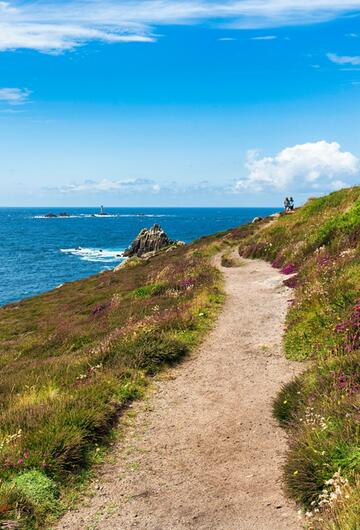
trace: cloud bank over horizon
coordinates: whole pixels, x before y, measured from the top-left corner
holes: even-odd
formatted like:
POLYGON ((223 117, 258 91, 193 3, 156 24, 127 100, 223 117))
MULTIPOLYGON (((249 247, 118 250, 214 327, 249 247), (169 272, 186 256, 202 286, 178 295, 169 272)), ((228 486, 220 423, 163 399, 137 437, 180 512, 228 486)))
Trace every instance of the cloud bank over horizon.
POLYGON ((64 185, 57 187, 47 188, 48 191, 54 191, 62 194, 83 193, 112 193, 116 192, 129 193, 157 193, 161 190, 159 184, 155 181, 150 179, 140 178, 118 180, 114 180, 106 178, 99 180, 87 179, 80 183, 73 183, 64 185))
POLYGON ((248 194, 257 195, 264 193, 286 194, 317 195, 352 185, 359 172, 360 162, 358 158, 350 152, 342 150, 339 143, 322 140, 317 142, 310 142, 285 148, 273 156, 261 157, 259 151, 253 150, 248 152, 245 167, 247 175, 235 182, 225 181, 215 185, 207 180, 195 181, 189 184, 179 182, 142 178, 138 178, 118 180, 105 178, 98 180, 87 180, 51 188, 45 190, 65 196, 70 195, 130 196, 145 195, 154 197, 164 194, 169 197, 201 196, 210 194, 215 196, 248 194))
POLYGON ((133 42, 153 42, 158 39, 157 28, 167 25, 193 25, 207 23, 211 26, 243 30, 272 28, 320 23, 360 11, 360 0, 314 0, 310 3, 306 0, 138 0, 126 0, 122 2, 115 0, 68 0, 60 3, 53 0, 0 1, 0 51, 11 51, 19 49, 30 49, 45 53, 59 53, 76 48, 92 41, 98 41, 106 43, 133 42))

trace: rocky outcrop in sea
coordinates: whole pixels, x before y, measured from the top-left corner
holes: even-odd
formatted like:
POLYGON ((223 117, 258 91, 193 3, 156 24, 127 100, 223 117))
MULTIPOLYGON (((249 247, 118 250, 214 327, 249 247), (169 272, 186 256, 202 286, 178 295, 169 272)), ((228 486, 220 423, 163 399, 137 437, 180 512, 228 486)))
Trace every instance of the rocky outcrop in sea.
POLYGON ((159 224, 155 224, 149 229, 143 228, 127 250, 125 250, 124 255, 126 257, 131 257, 135 256, 140 257, 154 253, 155 253, 167 247, 184 245, 184 242, 171 240, 159 224))

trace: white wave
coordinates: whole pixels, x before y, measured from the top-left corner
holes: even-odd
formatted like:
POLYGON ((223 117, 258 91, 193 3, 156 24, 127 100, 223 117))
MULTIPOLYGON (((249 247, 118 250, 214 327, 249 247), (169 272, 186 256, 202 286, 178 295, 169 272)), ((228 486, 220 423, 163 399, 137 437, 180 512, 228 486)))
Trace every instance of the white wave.
POLYGON ((67 254, 73 255, 78 257, 82 260, 91 262, 112 263, 122 261, 123 257, 123 251, 116 250, 88 248, 76 247, 77 248, 64 249, 60 249, 60 252, 67 254))
POLYGON ((176 217, 175 215, 165 214, 120 214, 116 216, 119 217, 131 217, 150 218, 161 218, 176 217))
POLYGON ((105 219, 106 218, 114 218, 118 217, 118 215, 112 214, 84 214, 79 216, 80 217, 92 217, 105 219))

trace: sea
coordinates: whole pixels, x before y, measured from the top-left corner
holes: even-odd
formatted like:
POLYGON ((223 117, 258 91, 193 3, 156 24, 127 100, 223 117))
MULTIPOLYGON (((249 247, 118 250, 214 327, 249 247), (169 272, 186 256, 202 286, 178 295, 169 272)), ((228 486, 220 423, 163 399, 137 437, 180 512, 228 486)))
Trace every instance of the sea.
POLYGON ((188 243, 200 237, 221 231, 247 223, 257 216, 263 217, 280 210, 279 208, 108 208, 105 215, 99 215, 99 210, 91 208, 0 208, 0 305, 21 300, 55 288, 66 282, 77 280, 115 267, 123 260, 123 252, 143 227, 150 227, 155 223, 159 223, 172 239, 181 240, 188 243), (49 212, 57 217, 48 217, 49 212), (67 216, 59 216, 66 211, 67 216))

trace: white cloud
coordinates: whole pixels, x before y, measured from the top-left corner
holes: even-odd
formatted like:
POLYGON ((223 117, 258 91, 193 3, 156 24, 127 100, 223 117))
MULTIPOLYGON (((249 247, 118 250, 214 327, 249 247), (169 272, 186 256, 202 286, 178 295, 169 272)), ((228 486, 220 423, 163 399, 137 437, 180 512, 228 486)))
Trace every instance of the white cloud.
POLYGON ((105 178, 97 181, 93 180, 86 180, 81 183, 70 184, 55 188, 51 188, 51 191, 54 191, 65 194, 72 193, 101 193, 99 192, 108 193, 118 192, 127 193, 159 193, 161 189, 159 184, 149 179, 141 179, 141 178, 122 180, 113 180, 105 178))
POLYGON ((357 66, 355 65, 360 65, 360 56, 340 56, 334 53, 328 53, 327 56, 330 61, 336 64, 341 65, 352 65, 357 66))
POLYGON ((359 169, 359 161, 352 153, 343 151, 338 143, 334 142, 319 141, 312 143, 307 143, 285 148, 273 157, 259 158, 259 154, 256 150, 248 152, 246 167, 249 172, 247 177, 238 181, 235 186, 235 191, 240 192, 244 190, 255 191, 261 191, 274 190, 288 192, 301 191, 305 192, 318 191, 326 191, 345 186, 344 177, 356 175, 359 169))
POLYGON ((232 189, 230 183, 223 185, 218 185, 206 180, 188 183, 169 180, 163 181, 160 183, 152 179, 140 178, 121 180, 116 180, 104 178, 97 180, 92 180, 88 179, 81 182, 74 183, 53 187, 46 187, 43 191, 66 195, 71 194, 75 194, 81 197, 93 194, 100 196, 107 194, 115 195, 119 197, 126 196, 141 196, 157 195, 161 194, 164 197, 177 196, 194 197, 205 194, 218 194, 221 196, 225 193, 232 193, 232 189))
MULTIPOLYGON (((0 88, 0 102, 4 102, 11 105, 18 105, 26 102, 31 92, 27 89, 13 88, 0 88)), ((1 8, 1 2, 0 5, 1 8)))
POLYGON ((157 39, 153 31, 159 25, 210 23, 217 26, 244 29, 272 28, 291 25, 308 24, 332 20, 339 16, 354 13, 360 9, 360 0, 272 0, 87 0, 65 0, 61 2, 57 0, 15 0, 11 1, 0 1, 0 50, 31 49, 49 53, 60 53, 66 50, 71 50, 90 41, 117 42, 150 42, 157 39))
POLYGON ((224 42, 230 41, 234 41, 238 40, 236 38, 228 37, 222 37, 224 38, 220 38, 217 40, 224 42))
POLYGON ((277 38, 277 36, 273 35, 268 35, 266 36, 262 36, 252 37, 251 40, 259 41, 263 41, 276 40, 277 38))

